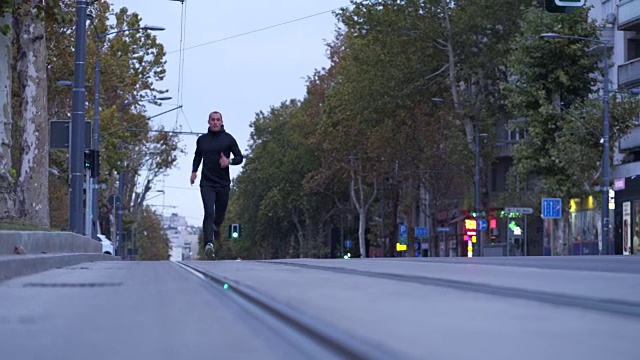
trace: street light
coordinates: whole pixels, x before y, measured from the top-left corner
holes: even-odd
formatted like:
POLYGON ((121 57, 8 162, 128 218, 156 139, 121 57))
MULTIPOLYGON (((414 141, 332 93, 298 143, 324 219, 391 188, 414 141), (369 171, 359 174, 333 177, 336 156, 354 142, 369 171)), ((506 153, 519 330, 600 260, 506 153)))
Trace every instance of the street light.
MULTIPOLYGON (((482 234, 479 230, 479 220, 481 219, 481 215, 480 208, 481 210, 480 197, 480 143, 479 138, 482 136, 486 136, 486 134, 479 134, 479 124, 476 123, 474 127, 475 127, 474 135, 475 139, 475 172, 474 176, 475 194, 474 198, 475 202, 476 224, 476 229, 478 240, 479 245, 477 254, 480 256, 483 256, 483 247, 482 234)), ((431 98, 431 101, 440 103, 447 102, 447 100, 440 98, 431 98)), ((473 107, 477 110, 479 108, 473 107)))
MULTIPOLYGON (((72 111, 70 149, 69 154, 70 185, 69 208, 69 231, 79 234, 83 234, 83 196, 84 152, 85 148, 84 137, 77 134, 84 134, 86 114, 85 109, 86 94, 85 87, 85 73, 87 21, 88 17, 87 10, 88 0, 76 0, 75 10, 76 14, 76 21, 74 45, 74 77, 72 99, 72 111)), ((146 26, 141 28, 147 30, 164 30, 164 28, 153 26, 146 26)), ((93 148, 97 150, 97 132, 95 131, 93 148)), ((97 192, 97 185, 91 193, 93 197, 97 192)), ((96 91, 96 103, 100 97, 96 91)), ((94 124, 94 129, 98 128, 97 120, 94 124)), ((99 82, 96 80, 95 87, 99 88, 99 82)), ((95 68, 100 69, 97 63, 95 68)))
POLYGON ((86 36, 87 5, 87 0, 76 0, 76 16, 74 64, 74 78, 72 98, 72 111, 71 132, 69 160, 70 180, 69 213, 69 230, 77 234, 83 234, 83 196, 82 192, 84 167, 84 141, 85 121, 86 115, 84 106, 85 104, 85 82, 86 36))
MULTIPOLYGON (((94 111, 93 134, 93 139, 92 148, 98 152, 100 146, 99 125, 100 92, 101 58, 101 47, 100 40, 110 35, 125 32, 138 30, 157 31, 165 31, 164 27, 149 25, 136 28, 128 28, 116 30, 110 32, 99 34, 95 23, 92 23, 95 32, 96 42, 96 59, 94 73, 94 111)), ((90 179, 90 201, 91 207, 86 210, 91 223, 95 223, 99 212, 98 205, 98 192, 99 174, 96 174, 96 177, 90 179)), ((95 237, 93 225, 87 232, 90 236, 95 237)))
POLYGON ((603 118, 603 146, 602 177, 602 186, 601 184, 602 197, 601 238, 602 248, 601 255, 608 255, 609 249, 609 226, 610 222, 608 205, 609 201, 610 165, 610 149, 609 140, 610 127, 609 110, 609 63, 607 46, 610 42, 597 39, 568 35, 563 35, 555 33, 545 33, 540 35, 541 38, 552 39, 573 39, 598 43, 604 45, 603 82, 604 82, 603 91, 603 118))

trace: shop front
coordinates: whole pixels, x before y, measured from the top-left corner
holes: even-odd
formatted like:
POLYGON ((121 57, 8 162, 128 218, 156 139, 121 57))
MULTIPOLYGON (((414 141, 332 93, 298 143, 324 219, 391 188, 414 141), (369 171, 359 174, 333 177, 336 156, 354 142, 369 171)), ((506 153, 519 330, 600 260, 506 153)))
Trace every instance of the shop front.
POLYGON ((584 198, 570 200, 569 217, 570 215, 569 239, 571 246, 571 255, 598 255, 600 246, 599 241, 600 209, 593 196, 589 196, 584 198))
POLYGON ((630 255, 640 255, 640 175, 632 177, 614 180, 615 200, 614 232, 615 240, 615 254, 630 255))

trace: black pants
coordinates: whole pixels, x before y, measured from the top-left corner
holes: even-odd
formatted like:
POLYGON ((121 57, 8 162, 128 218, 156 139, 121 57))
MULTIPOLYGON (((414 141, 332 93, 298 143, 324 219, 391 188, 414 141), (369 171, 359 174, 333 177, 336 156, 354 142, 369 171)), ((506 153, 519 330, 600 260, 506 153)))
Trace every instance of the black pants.
POLYGON ((200 186, 202 200, 204 207, 203 232, 204 238, 204 244, 210 243, 214 243, 214 226, 219 229, 224 220, 228 204, 230 188, 228 187, 216 187, 205 185, 200 186))

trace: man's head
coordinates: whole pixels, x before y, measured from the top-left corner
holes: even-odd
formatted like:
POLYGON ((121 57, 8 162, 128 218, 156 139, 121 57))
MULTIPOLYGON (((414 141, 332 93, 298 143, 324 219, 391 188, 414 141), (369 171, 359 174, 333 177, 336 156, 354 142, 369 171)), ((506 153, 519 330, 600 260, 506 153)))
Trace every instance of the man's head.
POLYGON ((210 130, 215 131, 220 131, 223 124, 222 116, 220 112, 216 111, 214 111, 209 114, 208 122, 210 130))

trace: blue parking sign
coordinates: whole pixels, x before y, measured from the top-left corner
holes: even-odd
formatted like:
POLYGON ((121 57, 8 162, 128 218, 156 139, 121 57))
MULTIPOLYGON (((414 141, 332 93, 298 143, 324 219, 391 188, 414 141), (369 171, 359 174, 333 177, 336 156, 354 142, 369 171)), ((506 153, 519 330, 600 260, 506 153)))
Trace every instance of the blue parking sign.
POLYGON ((399 224, 398 232, 399 242, 400 244, 405 245, 407 244, 408 238, 408 228, 406 224, 399 224))
POLYGON ((558 198, 542 198, 542 218, 549 219, 558 219, 562 218, 562 199, 558 198))

